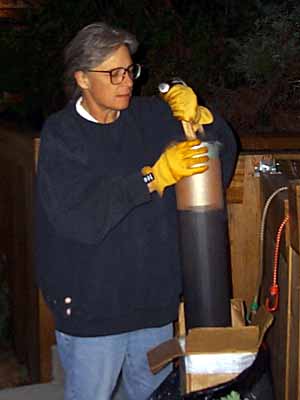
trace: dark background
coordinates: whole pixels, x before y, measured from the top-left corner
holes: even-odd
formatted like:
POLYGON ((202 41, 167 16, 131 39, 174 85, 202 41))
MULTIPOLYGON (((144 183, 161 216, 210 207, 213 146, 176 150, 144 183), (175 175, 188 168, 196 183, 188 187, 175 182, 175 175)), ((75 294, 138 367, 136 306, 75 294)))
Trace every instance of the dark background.
POLYGON ((239 135, 266 132, 300 132, 300 6, 298 0, 283 1, 269 0, 206 0, 80 0, 33 0, 27 2, 21 18, 2 21, 0 33, 0 88, 2 117, 10 117, 27 123, 39 130, 46 116, 64 105, 62 55, 63 48, 79 29, 92 22, 103 20, 122 27, 136 34, 141 45, 134 59, 144 65, 142 77, 136 86, 136 94, 156 95, 158 83, 173 76, 181 76, 197 93, 201 102, 217 107, 239 135))

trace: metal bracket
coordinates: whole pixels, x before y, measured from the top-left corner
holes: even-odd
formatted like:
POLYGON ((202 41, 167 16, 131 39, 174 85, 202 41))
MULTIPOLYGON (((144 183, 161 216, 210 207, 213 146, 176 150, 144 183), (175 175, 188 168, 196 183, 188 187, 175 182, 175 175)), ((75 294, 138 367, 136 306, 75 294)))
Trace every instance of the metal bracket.
POLYGON ((259 161, 259 164, 254 166, 254 175, 257 176, 258 176, 263 173, 266 174, 280 174, 283 172, 279 171, 279 169, 280 163, 276 161, 273 159, 263 159, 259 161))

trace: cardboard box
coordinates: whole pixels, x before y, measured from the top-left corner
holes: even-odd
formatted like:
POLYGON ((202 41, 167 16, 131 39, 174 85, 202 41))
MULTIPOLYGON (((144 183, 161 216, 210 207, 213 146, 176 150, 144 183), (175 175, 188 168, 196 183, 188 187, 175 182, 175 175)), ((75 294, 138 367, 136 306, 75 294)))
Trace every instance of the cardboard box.
MULTIPOLYGON (((232 327, 218 328, 194 328, 190 330, 186 336, 180 336, 163 343, 150 351, 148 354, 149 365, 153 373, 156 373, 168 363, 177 358, 180 360, 180 371, 181 389, 183 394, 187 394, 194 391, 197 391, 228 382, 236 377, 247 368, 251 366, 254 361, 266 331, 272 323, 274 317, 262 306, 258 311, 252 325, 245 326, 241 304, 240 300, 232 300, 232 327)), ((178 331, 182 334, 183 331, 182 326, 182 315, 179 319, 179 327, 178 331)))

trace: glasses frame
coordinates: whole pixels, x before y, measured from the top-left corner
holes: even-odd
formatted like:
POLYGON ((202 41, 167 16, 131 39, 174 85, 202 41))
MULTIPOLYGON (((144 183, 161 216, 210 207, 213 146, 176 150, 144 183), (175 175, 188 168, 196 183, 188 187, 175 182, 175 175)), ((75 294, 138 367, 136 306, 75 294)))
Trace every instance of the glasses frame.
POLYGON ((117 67, 110 70, 99 70, 89 69, 86 71, 91 72, 104 73, 109 74, 111 84, 116 85, 120 85, 118 84, 122 83, 125 78, 126 73, 127 73, 131 80, 135 80, 139 78, 141 74, 142 67, 141 64, 135 63, 130 64, 127 68, 123 67, 117 67), (113 74, 115 71, 119 71, 122 70, 123 72, 120 82, 114 83, 113 80, 113 74), (137 76, 135 77, 131 77, 130 73, 130 69, 135 66, 138 68, 137 76))

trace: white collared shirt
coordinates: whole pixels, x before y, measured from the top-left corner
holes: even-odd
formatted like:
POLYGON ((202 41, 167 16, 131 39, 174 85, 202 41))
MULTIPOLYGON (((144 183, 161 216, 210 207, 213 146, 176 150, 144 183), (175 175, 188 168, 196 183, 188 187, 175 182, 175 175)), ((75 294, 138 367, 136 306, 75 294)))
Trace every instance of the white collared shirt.
MULTIPOLYGON (((92 122, 99 123, 99 121, 94 118, 82 105, 82 97, 81 97, 77 100, 76 105, 76 110, 80 116, 81 115, 84 118, 92 122)), ((120 115, 120 111, 118 111, 116 120, 117 119, 118 119, 120 115)))
POLYGON ((84 118, 92 122, 99 123, 89 112, 84 109, 81 103, 82 103, 82 97, 81 97, 77 100, 76 105, 76 111, 84 118))

